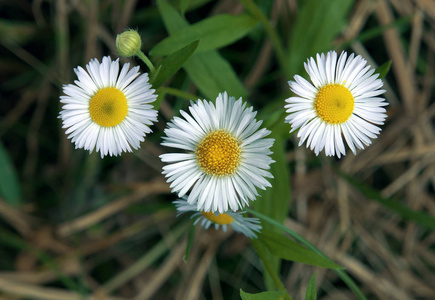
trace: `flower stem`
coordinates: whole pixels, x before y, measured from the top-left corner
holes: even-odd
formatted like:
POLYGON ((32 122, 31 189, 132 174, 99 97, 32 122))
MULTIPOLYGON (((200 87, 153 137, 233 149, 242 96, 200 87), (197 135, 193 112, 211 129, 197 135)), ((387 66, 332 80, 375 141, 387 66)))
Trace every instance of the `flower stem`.
POLYGON ((146 55, 140 50, 135 54, 149 67, 151 75, 155 72, 155 69, 153 65, 146 55))

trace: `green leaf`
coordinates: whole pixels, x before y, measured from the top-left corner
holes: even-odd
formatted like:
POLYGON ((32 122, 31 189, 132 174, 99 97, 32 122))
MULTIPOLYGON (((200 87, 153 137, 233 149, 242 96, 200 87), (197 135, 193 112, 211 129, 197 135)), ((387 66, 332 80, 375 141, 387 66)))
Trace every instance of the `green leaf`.
POLYGON ((271 291, 263 292, 255 294, 251 294, 244 292, 241 288, 240 290, 240 295, 242 300, 280 300, 284 299, 284 295, 287 293, 284 291, 271 291))
POLYGON ((369 199, 377 202, 381 204, 392 211, 395 212, 405 219, 413 221, 421 225, 431 229, 435 231, 435 218, 428 214, 418 211, 413 210, 401 204, 394 200, 384 198, 378 191, 371 188, 365 185, 357 180, 346 174, 336 169, 336 172, 349 183, 355 187, 359 191, 369 199))
POLYGON ((205 52, 226 46, 238 40, 243 37, 257 24, 257 20, 245 14, 235 16, 233 15, 222 14, 204 20, 187 27, 178 30, 176 35, 171 35, 155 46, 150 52, 151 55, 157 55, 161 56, 168 55, 196 40, 201 40, 196 52, 205 52))
MULTIPOLYGON (((247 92, 231 66, 225 59, 221 57, 217 51, 207 51, 209 52, 196 53, 185 63, 183 67, 189 76, 203 94, 210 100, 214 100, 219 92, 227 91, 230 96, 241 97, 247 97, 247 92)), ((180 30, 189 27, 189 23, 180 15, 178 11, 165 0, 159 0, 157 4, 165 25, 170 35, 177 35, 180 30)))
MULTIPOLYGON (((267 223, 283 231, 301 243, 314 252, 322 256, 327 259, 329 258, 322 252, 313 245, 298 234, 275 220, 269 217, 251 209, 245 208, 244 210, 259 218, 262 222, 262 224, 267 223)), ((363 300, 367 300, 367 299, 359 288, 353 280, 344 270, 340 269, 333 269, 333 271, 339 275, 339 276, 353 292, 357 295, 359 299, 363 300)), ((251 240, 252 244, 255 240, 251 240)))
POLYGON ((314 273, 309 282, 306 292, 305 296, 305 300, 316 300, 317 296, 316 291, 316 286, 315 279, 316 273, 314 273))
POLYGON ((281 234, 268 230, 263 229, 259 236, 260 241, 265 244, 272 254, 284 259, 291 261, 299 262, 320 267, 335 269, 342 269, 344 268, 334 263, 330 260, 319 255, 287 237, 281 234))
POLYGON ((180 12, 183 16, 187 10, 187 9, 189 6, 191 0, 181 0, 180 3, 180 12))
POLYGON ((0 196, 8 203, 12 205, 19 205, 22 201, 22 197, 20 184, 18 178, 16 171, 7 151, 0 142, 0 196))
POLYGON ((353 2, 352 0, 308 0, 301 2, 301 6, 293 29, 288 51, 289 56, 290 70, 292 70, 297 74, 303 72, 303 61, 319 52, 329 50, 335 37, 341 32, 347 22, 346 18, 349 10, 353 2))
POLYGON ((277 270, 276 265, 272 265, 277 261, 276 259, 277 257, 272 255, 266 245, 258 239, 251 239, 251 243, 255 250, 262 263, 263 267, 263 272, 267 286, 268 290, 278 290, 285 291, 285 288, 278 274, 280 270, 277 270))
MULTIPOLYGON (((272 218, 281 224, 285 219, 289 210, 291 194, 290 193, 290 176, 287 164, 285 158, 285 145, 286 141, 278 135, 276 131, 272 130, 272 132, 268 138, 275 138, 275 142, 271 149, 272 153, 271 158, 276 161, 271 165, 270 173, 271 172, 274 178, 268 179, 273 188, 269 188, 259 191, 260 195, 257 200, 252 203, 256 211, 260 211, 264 214, 272 218)), ((275 227, 266 225, 266 229, 272 229, 275 227)))
POLYGON ((195 51, 198 45, 199 41, 194 41, 185 47, 181 49, 170 55, 161 62, 156 72, 157 74, 154 80, 152 86, 156 89, 162 85, 182 67, 184 63, 188 60, 195 51))
POLYGON ((388 73, 390 70, 392 62, 391 59, 380 66, 376 69, 374 74, 378 73, 380 79, 384 78, 388 73))
POLYGON ((199 89, 209 100, 214 101, 220 92, 227 91, 229 96, 240 97, 246 97, 248 93, 234 71, 230 64, 216 51, 212 51, 208 52, 196 54, 183 66, 188 75, 197 86, 199 89))
POLYGON ((164 23, 167 30, 169 34, 173 34, 180 30, 189 26, 189 23, 178 13, 176 9, 165 0, 158 0, 157 5, 164 23))
MULTIPOLYGON (((149 81, 154 87, 154 83, 160 72, 162 66, 161 65, 159 66, 155 69, 154 73, 152 73, 149 81)), ((157 89, 157 87, 154 88, 157 89)))
MULTIPOLYGON (((275 138, 275 142, 271 149, 273 153, 270 157, 276 162, 272 164, 270 171, 274 178, 268 179, 273 188, 267 188, 259 191, 260 197, 257 197, 257 200, 253 202, 253 206, 256 211, 260 211, 264 214, 282 224, 286 217, 287 217, 290 205, 290 183, 288 165, 285 159, 285 139, 281 138, 279 132, 273 128, 267 128, 273 131, 268 137, 275 138)), ((268 259, 276 272, 280 269, 280 258, 272 255, 268 259)), ((267 223, 263 223, 262 225, 264 229, 273 230, 277 230, 275 227, 267 223)), ((268 288, 272 286, 271 280, 265 273, 265 281, 268 288)))
POLYGON ((195 231, 196 226, 192 224, 190 230, 189 229, 188 240, 186 246, 185 254, 184 259, 183 259, 186 264, 188 261, 189 256, 192 244, 194 239, 195 231))

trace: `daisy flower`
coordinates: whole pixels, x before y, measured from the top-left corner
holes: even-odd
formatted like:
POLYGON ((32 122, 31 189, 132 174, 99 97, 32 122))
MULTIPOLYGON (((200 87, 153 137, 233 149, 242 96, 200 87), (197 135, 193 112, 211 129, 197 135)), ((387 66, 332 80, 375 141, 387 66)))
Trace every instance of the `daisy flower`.
POLYGON ((290 88, 297 96, 286 99, 285 111, 289 114, 284 121, 291 124, 291 132, 300 128, 297 135, 300 139, 299 146, 306 142, 317 156, 324 148, 327 156, 337 155, 339 158, 346 153, 342 136, 353 153, 356 154, 356 148, 364 150, 364 145, 368 146, 381 130, 377 125, 383 125, 386 118, 386 109, 382 107, 388 105, 384 98, 378 96, 386 91, 379 88, 383 86, 382 81, 370 66, 366 66, 367 61, 359 55, 355 57, 353 53, 348 57, 346 52, 342 52, 338 60, 336 51, 329 51, 326 56, 317 54, 317 62, 312 57, 304 65, 312 83, 297 75, 293 77, 296 81, 289 81, 290 88))
POLYGON ((119 59, 113 61, 107 56, 102 59, 101 65, 97 59, 92 59, 86 66, 87 72, 80 66, 74 69, 78 79, 74 83, 63 86, 64 95, 60 97, 60 102, 64 104, 59 116, 63 122, 62 128, 67 128, 66 132, 76 148, 82 148, 86 150, 100 152, 102 158, 106 155, 115 156, 127 151, 131 152, 132 148, 137 149, 144 140, 145 135, 151 132, 150 126, 157 120, 157 112, 150 103, 154 102, 157 97, 148 81, 148 73, 140 75, 138 66, 129 70, 129 63, 124 64, 119 73, 119 59))
POLYGON ((172 191, 177 193, 180 198, 190 190, 187 203, 197 205, 197 210, 209 211, 222 213, 226 212, 229 208, 235 211, 248 204, 248 200, 254 200, 258 194, 256 188, 265 189, 271 185, 265 178, 273 178, 268 170, 273 160, 268 156, 272 153, 269 148, 273 145, 275 139, 265 138, 271 132, 263 128, 258 130, 263 121, 255 121, 256 114, 252 107, 246 108, 246 104, 240 99, 236 101, 234 97, 228 97, 226 92, 218 95, 216 105, 211 102, 198 100, 189 107, 190 115, 184 111, 180 111, 182 118, 176 116, 168 125, 162 145, 185 150, 187 153, 174 153, 164 154, 160 156, 163 162, 169 164, 163 167, 163 173, 171 184, 172 191))
POLYGON ((194 212, 190 219, 195 219, 194 225, 199 224, 207 230, 212 224, 218 231, 221 226, 223 230, 226 233, 228 225, 235 231, 243 234, 249 238, 257 238, 255 231, 259 233, 262 227, 258 218, 249 218, 242 215, 246 212, 236 212, 228 211, 222 214, 210 212, 198 211, 196 205, 189 204, 186 197, 173 202, 175 205, 178 213, 177 216, 178 216, 186 212, 194 212))

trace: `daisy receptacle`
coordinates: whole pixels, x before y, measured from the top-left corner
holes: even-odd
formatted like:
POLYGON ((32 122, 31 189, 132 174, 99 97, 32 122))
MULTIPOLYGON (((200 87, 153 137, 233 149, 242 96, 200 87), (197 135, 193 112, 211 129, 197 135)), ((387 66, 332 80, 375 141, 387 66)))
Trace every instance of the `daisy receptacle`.
POLYGON ((271 133, 266 128, 259 129, 263 121, 255 121, 256 112, 251 107, 247 108, 240 98, 237 102, 234 97, 229 97, 225 91, 217 96, 216 103, 200 100, 191 103, 189 110, 191 115, 184 111, 180 111, 181 117, 176 117, 168 124, 162 145, 182 150, 185 153, 168 153, 160 156, 163 162, 167 164, 163 169, 163 173, 171 184, 172 191, 177 193, 180 198, 188 194, 187 203, 196 205, 198 211, 225 213, 230 209, 235 211, 249 204, 249 200, 254 200, 258 195, 257 188, 264 189, 271 186, 265 178, 272 178, 272 174, 268 171, 272 162, 270 148, 274 142, 273 138, 264 138, 271 133))
POLYGON ((381 89, 383 82, 374 71, 360 55, 355 57, 353 53, 348 57, 346 52, 342 52, 338 60, 336 51, 331 51, 326 54, 317 54, 316 59, 310 58, 304 65, 311 80, 311 83, 298 75, 294 76, 295 81, 289 81, 290 90, 297 95, 286 99, 285 109, 288 114, 285 121, 291 124, 291 132, 299 129, 297 135, 300 139, 299 147, 306 141, 308 147, 318 155, 324 148, 326 156, 335 156, 339 157, 346 154, 343 137, 352 152, 356 155, 356 148, 361 149, 371 144, 371 139, 375 139, 381 130, 377 125, 383 125, 387 116, 385 106, 389 105, 380 95, 386 91, 381 89))
POLYGON ((68 136, 77 148, 82 148, 86 150, 100 152, 101 158, 107 155, 116 156, 124 152, 139 148, 146 135, 151 132, 150 126, 157 121, 157 112, 151 104, 158 98, 148 81, 148 73, 140 75, 139 67, 129 68, 129 64, 124 64, 119 72, 119 60, 112 61, 110 57, 105 56, 100 64, 97 59, 92 59, 86 66, 86 71, 80 66, 74 69, 78 79, 73 84, 63 85, 63 91, 64 95, 60 96, 60 102, 64 104, 59 116, 68 136))
POLYGON ((178 200, 174 201, 177 211, 177 216, 184 213, 192 213, 191 218, 195 220, 194 225, 199 224, 206 229, 208 229, 213 225, 216 230, 222 229, 225 233, 229 225, 235 232, 241 233, 250 238, 257 238, 256 232, 259 233, 262 227, 258 218, 243 217, 244 211, 236 212, 228 211, 224 213, 216 213, 212 212, 198 211, 196 205, 189 204, 185 195, 184 197, 178 200))

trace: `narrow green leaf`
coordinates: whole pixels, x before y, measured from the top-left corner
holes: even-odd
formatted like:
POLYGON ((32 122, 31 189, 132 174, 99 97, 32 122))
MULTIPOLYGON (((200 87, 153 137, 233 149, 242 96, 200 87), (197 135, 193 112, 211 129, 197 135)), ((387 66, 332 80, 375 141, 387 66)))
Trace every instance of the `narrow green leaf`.
POLYGON ((316 286, 315 277, 317 273, 314 273, 309 282, 306 292, 305 296, 305 300, 316 300, 317 298, 316 290, 316 286))
POLYGON ((428 214, 418 211, 413 210, 401 204, 394 200, 385 198, 377 191, 367 186, 348 175, 336 169, 337 173, 349 183, 353 186, 369 199, 377 202, 381 204, 392 211, 397 213, 405 219, 413 221, 430 229, 435 230, 435 218, 428 214))
POLYGON ((163 56, 168 55, 196 40, 200 40, 197 52, 204 52, 220 48, 230 44, 238 40, 243 37, 257 24, 257 20, 246 14, 236 16, 232 15, 223 14, 211 17, 187 27, 178 30, 176 35, 171 35, 155 46, 150 52, 151 55, 156 55, 163 56))
POLYGON ((391 59, 380 66, 375 70, 375 74, 378 73, 380 79, 384 78, 388 73, 390 70, 392 62, 391 59))
POLYGON ((0 196, 8 203, 12 205, 19 205, 22 201, 22 197, 20 184, 18 178, 16 171, 7 151, 0 142, 0 196))
POLYGON ((330 260, 319 255, 296 242, 281 234, 271 231, 263 229, 259 235, 259 239, 266 245, 272 254, 284 259, 291 261, 299 262, 307 264, 327 268, 338 269, 342 269, 344 268, 334 263, 330 260))
POLYGON ((156 72, 157 74, 153 82, 153 88, 157 88, 164 84, 168 79, 176 73, 191 56, 195 51, 198 45, 199 41, 194 41, 185 47, 181 49, 170 55, 162 61, 158 68, 156 72))
POLYGON ((240 295, 242 300, 280 300, 284 299, 284 295, 287 293, 284 291, 270 291, 253 294, 247 293, 240 289, 240 295))

